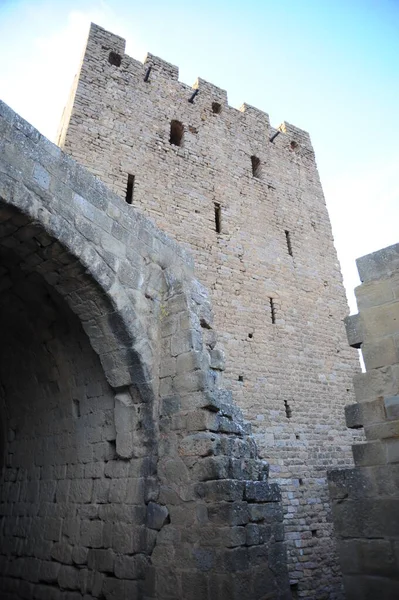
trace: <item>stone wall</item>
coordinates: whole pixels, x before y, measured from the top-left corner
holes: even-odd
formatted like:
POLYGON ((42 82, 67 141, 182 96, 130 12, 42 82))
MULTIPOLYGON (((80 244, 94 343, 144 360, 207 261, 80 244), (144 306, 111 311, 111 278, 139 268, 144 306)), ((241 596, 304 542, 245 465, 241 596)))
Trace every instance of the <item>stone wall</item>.
POLYGON ((352 447, 356 468, 339 471, 332 471, 329 476, 334 522, 345 585, 347 600, 392 600, 399 597, 399 345, 399 244, 358 259, 357 264, 362 284, 355 290, 359 313, 348 318, 346 322, 349 342, 354 348, 361 348, 367 372, 356 375, 354 383, 357 403, 346 408, 347 427, 364 429, 367 442, 352 447))
POLYGON ((341 598, 341 581, 334 548, 326 478, 327 467, 350 465, 353 434, 344 426, 344 405, 353 403, 352 376, 358 365, 356 352, 347 347, 342 320, 348 311, 331 230, 309 134, 285 122, 278 130, 270 126, 268 115, 245 103, 239 111, 227 105, 227 92, 199 78, 192 88, 178 80, 178 68, 150 54, 143 64, 124 54, 125 40, 92 25, 86 52, 60 127, 59 144, 124 199, 183 245, 194 252, 197 278, 210 289, 215 310, 215 324, 228 357, 223 379, 251 423, 261 455, 271 463, 271 475, 281 486, 284 504, 292 593, 305 598, 341 598))
POLYGON ((289 591, 279 486, 268 481, 268 464, 258 458, 256 444, 230 394, 219 385, 225 361, 213 327, 211 307, 206 289, 193 278, 191 259, 178 245, 0 102, 0 416, 2 470, 0 484, 0 595, 3 600, 88 600, 95 597, 110 600, 185 600, 289 598, 289 591))

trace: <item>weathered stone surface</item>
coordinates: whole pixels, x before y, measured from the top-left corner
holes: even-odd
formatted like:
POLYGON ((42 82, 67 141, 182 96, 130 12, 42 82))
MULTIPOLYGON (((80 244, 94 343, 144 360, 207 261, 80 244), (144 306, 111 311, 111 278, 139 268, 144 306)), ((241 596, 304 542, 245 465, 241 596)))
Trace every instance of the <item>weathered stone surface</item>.
MULTIPOLYGON (((399 277, 398 244, 362 258, 357 261, 360 276, 363 284, 355 290, 358 301, 359 315, 350 318, 352 326, 361 322, 361 345, 366 371, 355 378, 355 390, 358 404, 347 407, 346 416, 348 427, 364 426, 367 442, 352 447, 356 468, 329 472, 329 483, 334 522, 347 600, 380 598, 389 600, 398 596, 399 500, 399 407, 398 387, 399 359, 397 337, 399 311, 398 281, 399 277)), ((350 343, 355 339, 360 339, 352 332, 348 337, 350 343)))
MULTIPOLYGON (((332 589, 340 597, 341 583, 334 548, 325 470, 336 465, 352 467, 351 444, 363 434, 346 430, 343 413, 344 405, 353 403, 352 374, 359 367, 356 352, 347 347, 342 321, 348 312, 328 217, 309 134, 288 123, 272 128, 267 114, 245 103, 239 111, 229 106, 226 92, 199 78, 193 89, 178 80, 178 69, 149 54, 144 65, 125 54, 123 40, 93 24, 78 77, 60 128, 59 143, 65 150, 104 181, 120 197, 123 233, 107 220, 101 223, 108 233, 100 246, 113 272, 120 260, 119 275, 124 285, 138 286, 141 271, 130 257, 143 251, 130 242, 133 224, 129 221, 135 207, 194 253, 198 282, 192 288, 190 302, 197 312, 196 323, 179 314, 181 298, 175 297, 161 313, 165 328, 161 336, 171 354, 161 367, 160 395, 165 398, 178 395, 176 385, 181 389, 180 408, 192 412, 202 407, 199 398, 205 390, 211 406, 221 419, 186 418, 192 432, 211 430, 228 436, 239 432, 239 420, 226 399, 210 392, 209 379, 201 376, 203 362, 210 364, 212 381, 227 386, 251 423, 261 454, 271 463, 270 475, 281 486, 287 526, 300 536, 318 528, 318 534, 306 548, 308 561, 318 568, 305 568, 303 549, 290 537, 288 559, 300 596, 319 598, 332 589), (180 122, 180 145, 171 142, 172 121, 180 122), (214 305, 214 318, 202 284, 210 289, 214 305), (197 332, 201 331, 207 351, 202 355, 197 332), (111 49, 121 57, 119 67, 109 57, 111 49), (134 184, 127 198, 127 184, 134 176, 134 184), (197 93, 192 103, 188 101, 195 89, 197 93), (191 369, 188 375, 180 369, 191 369)), ((164 281, 156 266, 144 281, 155 308, 164 281)), ((167 285, 174 289, 176 278, 166 267, 171 258, 169 245, 158 262, 167 285)), ((138 235, 144 246, 156 248, 147 229, 138 235)), ((83 205, 85 219, 92 225, 93 212, 83 205)), ((250 434, 244 425, 242 435, 250 434)))
MULTIPOLYGON (((234 572, 234 590, 247 589, 253 600, 264 597, 249 559, 247 540, 257 545, 259 570, 274 545, 280 544, 281 532, 274 537, 264 515, 246 535, 252 506, 264 506, 243 500, 246 480, 267 483, 268 465, 258 458, 256 445, 230 393, 218 388, 221 363, 209 358, 217 338, 203 336, 202 318, 211 326, 210 303, 205 289, 193 279, 191 259, 173 242, 75 162, 55 148, 5 106, 0 103, 0 132, 8 150, 0 156, 0 450, 4 466, 0 483, 0 595, 6 598, 53 599, 160 600, 166 597, 187 600, 191 582, 199 581, 191 596, 212 600, 215 590, 224 589, 221 574, 234 572)), ((288 580, 280 586, 279 573, 269 570, 267 580, 276 600, 287 596, 288 580)), ((266 506, 275 508, 274 515, 283 514, 277 496, 266 506)))

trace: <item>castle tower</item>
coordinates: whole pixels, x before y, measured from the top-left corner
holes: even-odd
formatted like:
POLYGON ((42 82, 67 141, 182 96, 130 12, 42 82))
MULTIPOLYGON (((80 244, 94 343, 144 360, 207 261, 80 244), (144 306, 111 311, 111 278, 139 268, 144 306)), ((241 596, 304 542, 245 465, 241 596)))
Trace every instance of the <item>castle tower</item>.
POLYGON ((199 78, 192 88, 178 80, 178 68, 150 54, 143 64, 124 54, 125 41, 93 24, 83 61, 61 124, 58 144, 118 193, 122 199, 155 220, 156 224, 194 254, 197 278, 211 290, 217 330, 227 358, 223 384, 232 390, 247 419, 251 421, 261 456, 270 462, 270 473, 281 486, 286 511, 285 524, 293 598, 341 598, 341 579, 335 552, 326 479, 326 469, 351 465, 352 433, 345 428, 344 406, 353 403, 352 378, 357 366, 357 352, 347 347, 343 319, 348 312, 341 274, 309 134, 287 123, 274 130, 266 113, 244 104, 240 111, 228 105, 225 91, 199 78))

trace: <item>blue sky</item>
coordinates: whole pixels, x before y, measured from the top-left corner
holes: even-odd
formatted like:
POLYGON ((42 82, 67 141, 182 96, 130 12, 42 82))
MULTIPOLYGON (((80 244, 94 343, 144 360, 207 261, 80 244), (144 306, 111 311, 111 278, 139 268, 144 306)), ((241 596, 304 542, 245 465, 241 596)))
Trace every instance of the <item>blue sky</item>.
POLYGON ((93 21, 127 39, 127 53, 142 61, 147 50, 179 66, 181 80, 191 85, 198 75, 227 90, 230 104, 238 107, 244 101, 268 112, 274 127, 286 120, 310 132, 316 155, 352 311, 356 311, 352 290, 358 282, 354 258, 399 241, 397 226, 399 214, 399 110, 399 0, 249 0, 245 2, 234 0, 157 0, 75 0, 0 0, 0 97, 47 136, 53 139, 86 38, 89 22, 93 21))

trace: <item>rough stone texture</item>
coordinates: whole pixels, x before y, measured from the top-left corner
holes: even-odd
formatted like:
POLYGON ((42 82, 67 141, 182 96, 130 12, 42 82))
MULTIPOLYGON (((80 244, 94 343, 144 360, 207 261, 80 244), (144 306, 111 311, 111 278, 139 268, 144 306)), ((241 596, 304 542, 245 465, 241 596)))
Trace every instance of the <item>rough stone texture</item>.
POLYGON ((259 459, 250 428, 232 401, 231 394, 219 386, 222 353, 214 354, 216 339, 208 293, 193 277, 191 258, 174 242, 8 108, 0 102, 0 418, 2 471, 0 482, 0 595, 3 600, 86 600, 97 598, 108 600, 225 600, 288 599, 290 594, 282 523, 283 515, 278 486, 268 483, 268 463, 259 459))
MULTIPOLYGON (((268 115, 246 104, 239 111, 227 105, 227 92, 199 78, 193 88, 178 81, 178 68, 150 54, 143 65, 124 53, 125 40, 92 25, 85 56, 60 128, 59 144, 124 199, 127 194, 128 175, 134 176, 132 203, 139 211, 153 218, 157 225, 194 253, 197 278, 210 289, 215 312, 215 325, 226 353, 225 385, 232 390, 247 419, 251 422, 262 457, 271 462, 270 474, 281 486, 284 505, 292 592, 303 598, 338 598, 342 596, 340 575, 335 554, 326 479, 327 467, 352 465, 350 448, 354 435, 344 427, 344 405, 353 404, 352 377, 358 366, 356 352, 347 347, 342 319, 347 313, 347 303, 309 134, 285 122, 278 130, 270 127, 268 115), (183 125, 182 145, 170 144, 171 123, 174 119, 183 125), (220 233, 215 232, 215 207, 221 216, 220 233)), ((170 373, 196 358, 190 355, 164 365, 170 373)), ((211 353, 211 367, 223 370, 223 356, 211 353)), ((180 349, 172 337, 172 353, 180 349)), ((206 330, 210 342, 214 331, 206 330)))
POLYGON ((399 244, 358 259, 357 264, 362 283, 356 290, 359 313, 346 319, 349 344, 362 349, 366 372, 356 376, 355 385, 357 404, 347 407, 346 416, 348 427, 358 428, 363 426, 367 442, 352 447, 356 468, 329 472, 329 483, 333 509, 333 516, 345 586, 347 600, 392 600, 399 597, 399 392, 398 384, 399 360, 398 344, 399 332, 399 244))

